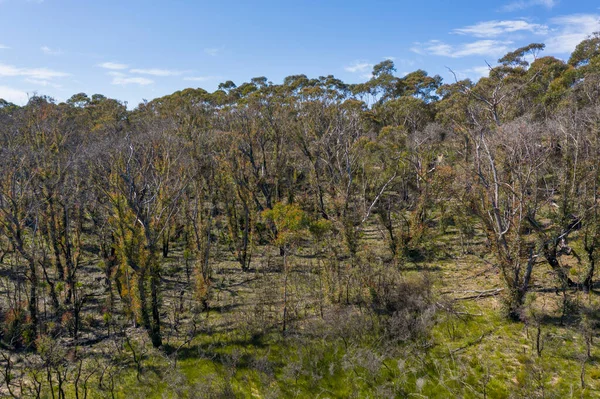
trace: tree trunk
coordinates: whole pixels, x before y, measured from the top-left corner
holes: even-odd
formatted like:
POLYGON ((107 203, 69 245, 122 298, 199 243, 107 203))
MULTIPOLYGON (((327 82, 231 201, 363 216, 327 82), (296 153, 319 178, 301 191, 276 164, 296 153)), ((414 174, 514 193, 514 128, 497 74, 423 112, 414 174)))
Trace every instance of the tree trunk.
POLYGON ((287 256, 287 252, 284 248, 283 253, 283 264, 284 280, 284 284, 283 307, 283 314, 282 333, 285 334, 287 327, 287 295, 288 291, 287 289, 288 284, 288 279, 287 256))
POLYGON ((583 289, 588 292, 592 290, 593 284, 593 278, 595 270, 595 260, 593 254, 594 248, 592 248, 588 253, 589 267, 585 278, 583 282, 583 289))
POLYGON ((141 267, 137 277, 138 293, 140 301, 140 310, 141 314, 142 324, 147 331, 150 332, 152 328, 151 323, 150 316, 148 312, 148 306, 147 299, 146 286, 147 272, 146 267, 141 267))
POLYGON ((242 239, 241 251, 239 257, 240 262, 243 270, 247 272, 250 268, 249 242, 250 240, 250 213, 249 208, 245 202, 244 204, 244 227, 242 239))
POLYGON ((559 280, 561 284, 565 287, 572 287, 576 285, 566 274, 559 262, 555 247, 551 248, 546 243, 544 250, 544 256, 555 273, 559 280))
POLYGON ((155 348, 162 346, 162 341, 160 323, 160 297, 159 299, 160 291, 160 269, 158 265, 153 265, 151 269, 150 283, 151 297, 152 323, 150 333, 152 343, 155 348))
POLYGON ((169 253, 169 237, 170 233, 168 228, 164 234, 163 232, 162 241, 162 254, 163 258, 167 258, 169 253))
POLYGON ((38 279, 36 267, 32 257, 29 261, 29 276, 30 284, 29 299, 28 308, 31 320, 30 326, 31 338, 33 341, 37 336, 39 326, 37 300, 38 302, 38 296, 37 289, 38 279))

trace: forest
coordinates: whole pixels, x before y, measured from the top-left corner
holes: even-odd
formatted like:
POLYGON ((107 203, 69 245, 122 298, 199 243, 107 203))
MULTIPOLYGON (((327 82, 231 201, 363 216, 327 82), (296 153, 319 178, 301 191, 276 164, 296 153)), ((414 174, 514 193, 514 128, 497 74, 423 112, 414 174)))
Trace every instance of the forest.
POLYGON ((126 103, 100 95, 75 94, 64 103, 36 94, 22 107, 0 99, 0 396, 10 398, 451 398, 600 398, 600 283, 595 263, 600 260, 600 37, 598 32, 580 43, 567 61, 544 55, 544 44, 534 43, 508 53, 480 80, 443 80, 420 69, 400 77, 390 59, 375 65, 367 82, 349 85, 333 76, 289 76, 279 85, 261 76, 239 86, 227 80, 214 92, 190 88, 128 108, 126 103))

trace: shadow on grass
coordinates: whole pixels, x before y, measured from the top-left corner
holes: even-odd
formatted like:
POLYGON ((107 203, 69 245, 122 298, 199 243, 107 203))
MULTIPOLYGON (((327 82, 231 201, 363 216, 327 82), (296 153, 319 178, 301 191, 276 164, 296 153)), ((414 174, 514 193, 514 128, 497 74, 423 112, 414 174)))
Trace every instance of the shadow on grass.
POLYGON ((439 266, 435 266, 413 263, 415 264, 400 266, 400 270, 405 271, 426 272, 424 271, 431 272, 438 272, 444 270, 439 266))
POLYGON ((176 356, 178 361, 191 360, 207 360, 226 367, 230 366, 234 366, 238 369, 252 369, 254 366, 254 358, 253 353, 259 350, 263 350, 271 346, 264 341, 264 334, 255 334, 245 339, 236 338, 224 341, 220 339, 218 345, 211 342, 182 347, 168 344, 163 346, 163 352, 169 356, 176 356))

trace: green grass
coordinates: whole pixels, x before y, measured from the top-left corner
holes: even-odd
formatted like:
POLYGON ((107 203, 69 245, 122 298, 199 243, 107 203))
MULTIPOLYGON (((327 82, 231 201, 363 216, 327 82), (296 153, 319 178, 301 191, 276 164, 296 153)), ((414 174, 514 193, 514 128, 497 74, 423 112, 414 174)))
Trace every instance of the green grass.
POLYGON ((581 389, 579 378, 581 363, 576 355, 584 351, 583 339, 571 328, 552 325, 542 326, 545 344, 541 358, 536 354, 533 338, 535 331, 529 326, 529 338, 524 324, 508 322, 495 312, 486 312, 483 306, 469 304, 463 311, 477 313, 483 316, 447 317, 438 323, 432 332, 432 347, 425 351, 408 345, 390 356, 373 348, 370 342, 355 342, 348 348, 342 342, 319 339, 283 338, 276 334, 269 335, 256 342, 247 342, 234 334, 201 336, 179 353, 176 369, 159 356, 152 356, 146 361, 142 385, 138 382, 133 372, 119 382, 119 397, 196 397, 194 389, 213 390, 215 397, 226 397, 228 393, 235 397, 378 397, 387 393, 411 393, 430 398, 445 398, 452 397, 481 398, 485 389, 487 398, 531 397, 568 398, 591 398, 599 396, 600 368, 594 358, 586 367, 586 389, 581 389))
MULTIPOLYGON (((503 316, 501 295, 457 301, 474 291, 501 287, 498 275, 489 264, 474 256, 446 254, 441 260, 410 262, 401 266, 399 273, 408 279, 428 274, 433 278, 435 299, 441 306, 427 335, 416 340, 391 344, 384 339, 378 320, 374 314, 359 306, 327 302, 323 321, 313 302, 307 302, 299 312, 300 317, 285 337, 279 330, 280 304, 270 302, 281 298, 281 276, 278 271, 243 275, 229 259, 221 262, 224 272, 214 276, 216 282, 212 310, 200 318, 201 328, 192 340, 175 352, 182 342, 174 337, 162 351, 152 349, 147 340, 135 340, 147 350, 139 380, 132 360, 124 362, 115 380, 117 398, 223 398, 230 397, 253 398, 368 398, 391 397, 442 398, 589 398, 600 397, 600 345, 595 340, 592 346, 592 356, 585 364, 585 388, 581 387, 582 356, 585 352, 585 342, 574 318, 560 321, 561 295, 539 289, 532 306, 545 315, 541 325, 543 348, 539 357, 535 345, 536 325, 512 322, 503 316), (350 314, 363 315, 355 325, 350 314), (255 312, 259 304, 264 314, 258 319, 255 312), (350 310, 336 318, 335 313, 350 310)), ((317 264, 311 257, 296 257, 297 281, 289 287, 299 303, 302 295, 314 296, 315 275, 301 273, 312 261, 313 272, 317 264)), ((111 397, 107 390, 99 390, 96 376, 89 382, 91 398, 111 397)), ((570 293, 571 300, 581 303, 597 302, 595 294, 570 293)), ((375 261, 371 272, 381 272, 381 264, 375 261)), ((256 254, 257 264, 267 255, 256 254)), ((385 250, 379 241, 376 253, 385 250)), ((541 268, 535 271, 538 275, 547 271, 541 268)), ((145 335, 140 329, 138 338, 145 335)))

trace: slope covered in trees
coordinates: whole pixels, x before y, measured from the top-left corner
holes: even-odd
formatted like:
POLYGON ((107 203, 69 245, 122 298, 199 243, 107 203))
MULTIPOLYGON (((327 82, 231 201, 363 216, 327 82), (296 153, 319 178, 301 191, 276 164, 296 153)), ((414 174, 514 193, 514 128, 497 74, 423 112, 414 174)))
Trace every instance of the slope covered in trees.
POLYGON ((392 60, 379 63, 366 83, 349 85, 333 77, 288 76, 281 85, 260 77, 238 86, 228 80, 213 93, 190 88, 143 104, 129 112, 121 102, 98 95, 77 94, 64 103, 34 96, 23 108, 0 100, 0 310, 2 315, 0 393, 8 397, 386 397, 596 397, 600 391, 597 337, 599 320, 596 264, 600 258, 600 36, 595 34, 578 45, 568 62, 542 55, 544 45, 535 43, 507 54, 480 81, 458 80, 449 83, 420 69, 398 78, 392 60))

